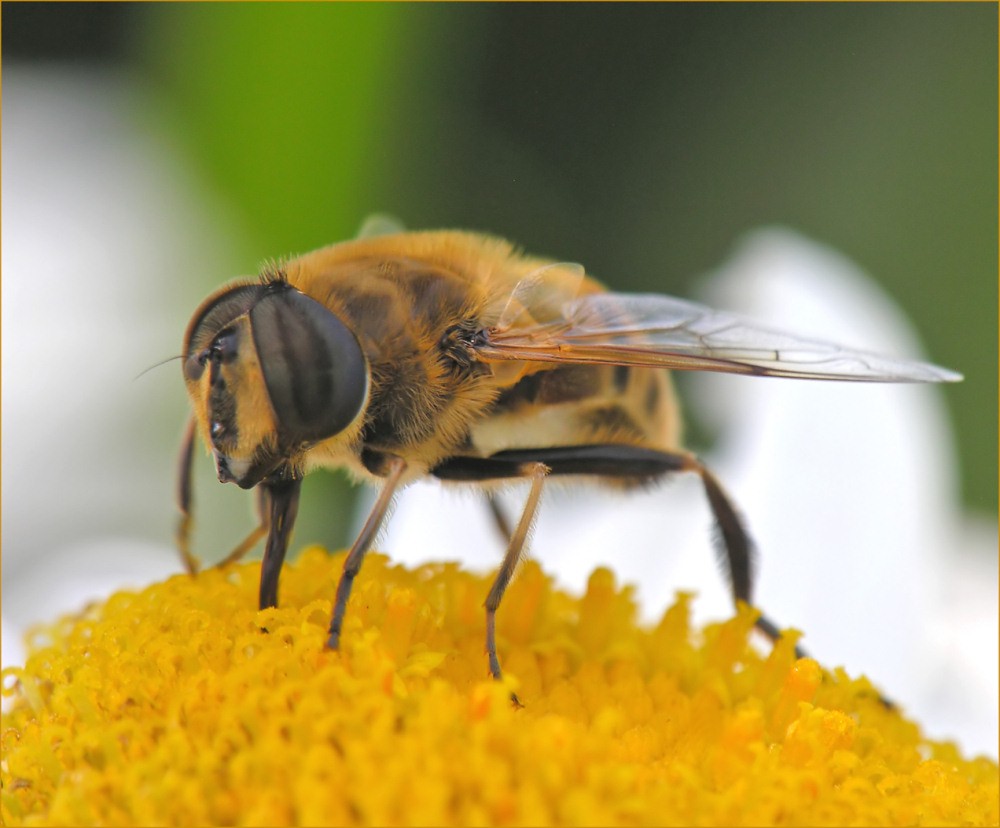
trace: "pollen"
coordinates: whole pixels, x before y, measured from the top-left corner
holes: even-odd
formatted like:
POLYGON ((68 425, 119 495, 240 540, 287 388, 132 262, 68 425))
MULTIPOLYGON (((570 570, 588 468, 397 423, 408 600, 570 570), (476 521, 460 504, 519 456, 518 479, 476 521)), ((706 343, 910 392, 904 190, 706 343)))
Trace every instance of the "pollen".
POLYGON ((742 607, 732 619, 695 630, 688 619, 693 597, 682 593, 654 627, 640 626, 631 591, 604 569, 595 571, 582 597, 566 595, 531 561, 523 566, 498 613, 498 650, 506 672, 503 684, 489 679, 484 650, 484 599, 490 580, 447 563, 407 569, 370 554, 354 588, 338 653, 325 649, 326 629, 343 557, 312 548, 283 570, 280 608, 255 611, 260 564, 250 563, 174 577, 138 592, 125 592, 31 633, 27 665, 2 673, 10 710, 3 715, 0 808, 6 825, 340 825, 544 825, 696 824, 705 825, 997 825, 999 768, 990 759, 964 759, 953 745, 925 740, 917 724, 883 703, 868 681, 796 656, 791 635, 769 648, 753 638, 754 611, 742 607))

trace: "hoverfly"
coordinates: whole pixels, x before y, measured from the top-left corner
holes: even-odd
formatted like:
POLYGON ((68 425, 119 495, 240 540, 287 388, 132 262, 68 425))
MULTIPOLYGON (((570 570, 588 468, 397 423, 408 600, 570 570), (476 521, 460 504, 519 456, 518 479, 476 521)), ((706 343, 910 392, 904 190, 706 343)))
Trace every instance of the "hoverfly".
MULTIPOLYGON (((486 649, 491 675, 502 677, 495 642, 495 615, 519 561, 546 481, 559 475, 594 480, 629 488, 687 471, 699 476, 718 528, 717 541, 734 600, 752 604, 751 540, 742 520, 719 482, 697 457, 680 446, 680 417, 669 371, 704 370, 756 376, 884 382, 952 382, 961 376, 931 364, 893 359, 775 331, 693 303, 661 295, 630 295, 608 292, 579 266, 525 256, 503 239, 459 231, 408 232, 377 218, 360 237, 264 268, 260 278, 227 284, 203 302, 188 325, 182 353, 184 378, 193 409, 181 450, 178 543, 188 571, 198 569, 189 547, 192 454, 196 430, 213 453, 219 480, 257 491, 260 524, 222 563, 235 561, 266 535, 259 594, 260 609, 277 605, 279 576, 295 520, 303 476, 318 465, 345 469, 354 479, 382 486, 373 508, 348 554, 336 592, 327 646, 337 650, 353 581, 399 487, 423 476, 489 487, 514 480, 530 482, 528 494, 485 603, 486 649)), ((774 641, 780 636, 779 628, 762 614, 756 626, 774 641)))

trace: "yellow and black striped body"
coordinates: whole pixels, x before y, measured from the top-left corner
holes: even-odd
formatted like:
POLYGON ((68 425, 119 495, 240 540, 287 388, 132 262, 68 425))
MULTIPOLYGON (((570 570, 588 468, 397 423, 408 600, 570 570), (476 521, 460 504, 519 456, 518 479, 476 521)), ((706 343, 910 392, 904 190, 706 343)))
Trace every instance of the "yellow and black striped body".
POLYGON ((368 457, 386 454, 405 458, 408 478, 418 477, 449 456, 487 456, 506 449, 617 443, 669 450, 678 449, 680 421, 668 371, 623 366, 569 365, 547 362, 481 362, 470 357, 468 339, 496 325, 503 314, 521 324, 545 321, 575 295, 604 290, 597 282, 556 266, 545 271, 545 292, 514 294, 521 281, 550 262, 521 256, 506 241, 462 232, 428 232, 341 243, 285 262, 271 276, 283 279, 329 309, 354 332, 368 361, 371 381, 367 405, 359 426, 312 447, 303 461, 306 469, 320 465, 346 467, 362 478, 377 472, 368 457))

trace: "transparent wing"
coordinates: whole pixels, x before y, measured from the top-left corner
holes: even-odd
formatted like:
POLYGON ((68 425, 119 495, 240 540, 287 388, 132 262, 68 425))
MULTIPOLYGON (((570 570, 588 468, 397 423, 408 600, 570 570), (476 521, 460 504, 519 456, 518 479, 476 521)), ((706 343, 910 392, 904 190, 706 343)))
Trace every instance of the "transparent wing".
POLYGON ((534 323, 537 318, 550 319, 554 317, 561 318, 567 297, 576 297, 585 276, 584 266, 577 263, 558 262, 545 265, 530 273, 519 281, 510 295, 497 323, 497 329, 523 328, 534 323))
POLYGON ((372 238, 387 235, 393 235, 405 232, 405 226, 399 219, 394 216, 387 214, 375 213, 366 217, 356 235, 358 239, 372 238))
POLYGON ((927 363, 890 358, 773 330, 691 302, 662 295, 595 293, 572 299, 563 305, 560 318, 547 323, 524 326, 502 324, 485 332, 475 351, 482 361, 514 360, 647 366, 681 370, 704 370, 761 376, 879 382, 948 382, 961 380, 961 374, 927 363))

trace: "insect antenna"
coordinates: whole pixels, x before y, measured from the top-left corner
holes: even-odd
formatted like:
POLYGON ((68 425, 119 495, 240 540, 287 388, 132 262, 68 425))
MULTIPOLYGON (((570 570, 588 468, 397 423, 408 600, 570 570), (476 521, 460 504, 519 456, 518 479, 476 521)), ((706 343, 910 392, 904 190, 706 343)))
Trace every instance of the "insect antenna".
POLYGON ((133 377, 133 381, 137 380, 147 373, 155 368, 166 364, 172 361, 183 358, 183 355, 176 355, 164 359, 149 366, 133 377))

